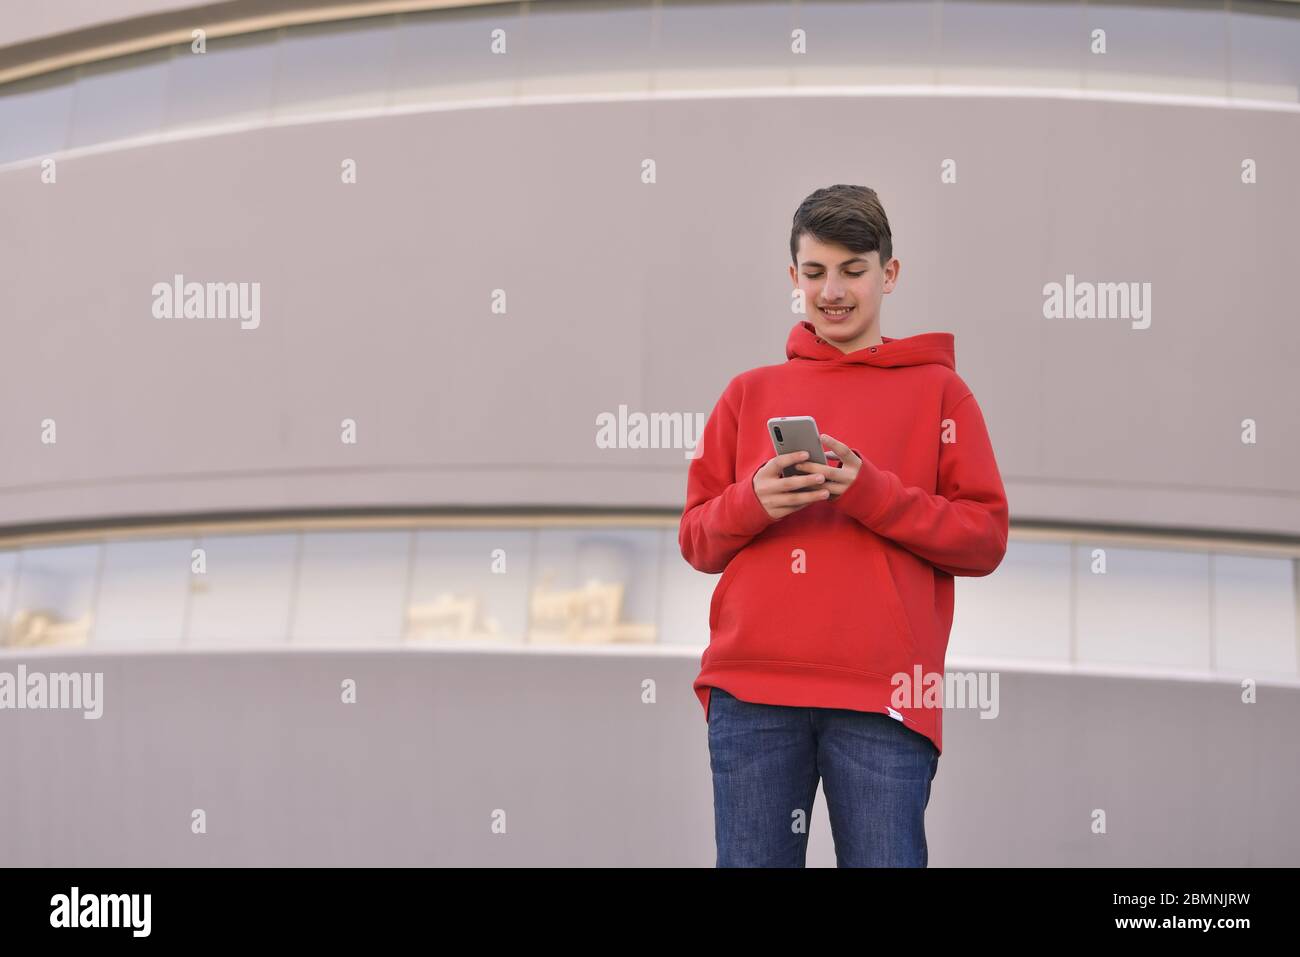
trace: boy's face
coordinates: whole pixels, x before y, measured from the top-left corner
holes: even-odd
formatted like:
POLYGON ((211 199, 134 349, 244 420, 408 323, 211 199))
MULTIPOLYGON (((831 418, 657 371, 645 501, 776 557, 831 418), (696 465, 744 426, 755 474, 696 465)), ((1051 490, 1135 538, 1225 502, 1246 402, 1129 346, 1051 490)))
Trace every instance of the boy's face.
POLYGON ((891 292, 896 282, 900 264, 896 257, 882 267, 877 250, 864 254, 855 253, 840 244, 823 244, 805 232, 800 238, 797 256, 798 268, 789 267, 793 285, 804 292, 807 315, 821 337, 847 353, 881 343, 879 314, 883 294, 891 292), (835 315, 823 310, 832 307, 849 308, 847 314, 835 315))

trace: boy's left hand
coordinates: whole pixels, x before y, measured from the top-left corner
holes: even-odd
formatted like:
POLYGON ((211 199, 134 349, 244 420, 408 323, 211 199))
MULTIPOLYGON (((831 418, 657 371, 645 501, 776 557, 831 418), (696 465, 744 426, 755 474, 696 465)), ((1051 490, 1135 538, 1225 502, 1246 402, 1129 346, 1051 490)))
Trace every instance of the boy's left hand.
POLYGON ((820 472, 826 476, 823 487, 829 490, 831 500, 844 493, 855 479, 863 461, 847 446, 826 433, 821 433, 820 437, 825 448, 842 462, 839 468, 812 462, 797 463, 795 469, 806 472, 820 472))

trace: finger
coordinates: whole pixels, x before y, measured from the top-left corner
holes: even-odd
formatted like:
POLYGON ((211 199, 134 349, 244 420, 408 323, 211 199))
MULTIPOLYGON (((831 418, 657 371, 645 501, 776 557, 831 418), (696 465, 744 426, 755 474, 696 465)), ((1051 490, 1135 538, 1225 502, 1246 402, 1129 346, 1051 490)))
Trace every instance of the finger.
POLYGON ((807 474, 814 474, 821 473, 829 478, 840 472, 841 468, 836 466, 824 465, 814 462, 809 461, 796 464, 796 469, 807 474))
POLYGON ((827 433, 821 433, 819 437, 825 445, 838 453, 848 452, 852 451, 846 445, 827 433))
POLYGON ((784 468, 804 461, 809 458, 809 453, 804 450, 797 450, 792 452, 786 453, 775 457, 774 461, 778 463, 780 467, 784 468))
POLYGON ((824 444, 836 453, 841 462, 860 461, 848 446, 826 433, 822 433, 820 437, 824 444))
POLYGON ((800 491, 811 488, 821 488, 826 480, 823 476, 820 481, 816 475, 807 474, 784 477, 779 480, 779 489, 785 491, 800 491))
POLYGON ((800 470, 813 470, 808 474, 820 474, 824 476, 825 486, 833 490, 833 494, 838 494, 846 489, 851 478, 848 472, 842 465, 836 466, 823 466, 816 463, 803 463, 795 467, 800 470))
POLYGON ((808 452, 801 450, 775 456, 764 465, 762 470, 768 475, 778 475, 787 467, 795 464, 807 458, 808 452))
POLYGON ((810 489, 795 489, 774 494, 782 500, 781 504, 785 505, 812 502, 828 497, 826 491, 820 487, 810 489))

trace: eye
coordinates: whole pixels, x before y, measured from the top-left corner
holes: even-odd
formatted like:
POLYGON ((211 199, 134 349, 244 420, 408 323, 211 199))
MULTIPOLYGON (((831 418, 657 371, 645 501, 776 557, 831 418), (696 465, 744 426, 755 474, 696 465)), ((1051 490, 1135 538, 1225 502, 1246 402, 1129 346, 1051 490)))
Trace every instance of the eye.
MULTIPOLYGON (((848 272, 847 275, 853 278, 858 278, 865 274, 865 270, 857 272, 848 272)), ((805 273, 805 278, 814 279, 820 278, 824 274, 819 273, 813 274, 805 273)))

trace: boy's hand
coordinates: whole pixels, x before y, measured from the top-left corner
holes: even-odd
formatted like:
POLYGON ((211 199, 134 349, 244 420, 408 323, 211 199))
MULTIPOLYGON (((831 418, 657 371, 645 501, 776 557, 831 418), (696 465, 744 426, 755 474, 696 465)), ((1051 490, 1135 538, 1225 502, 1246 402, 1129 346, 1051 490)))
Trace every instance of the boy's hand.
POLYGON ((807 451, 797 451, 775 456, 756 471, 753 477, 753 487, 761 504, 771 517, 779 519, 815 502, 825 500, 830 494, 824 489, 825 477, 818 475, 808 475, 783 477, 782 472, 788 466, 807 461, 808 455, 807 451))
POLYGON ((855 479, 863 461, 847 446, 826 433, 821 433, 819 437, 823 441, 824 445, 841 463, 839 468, 812 462, 802 461, 797 465, 797 469, 812 474, 821 474, 824 478, 824 486, 829 492, 831 497, 837 497, 845 492, 855 479))

